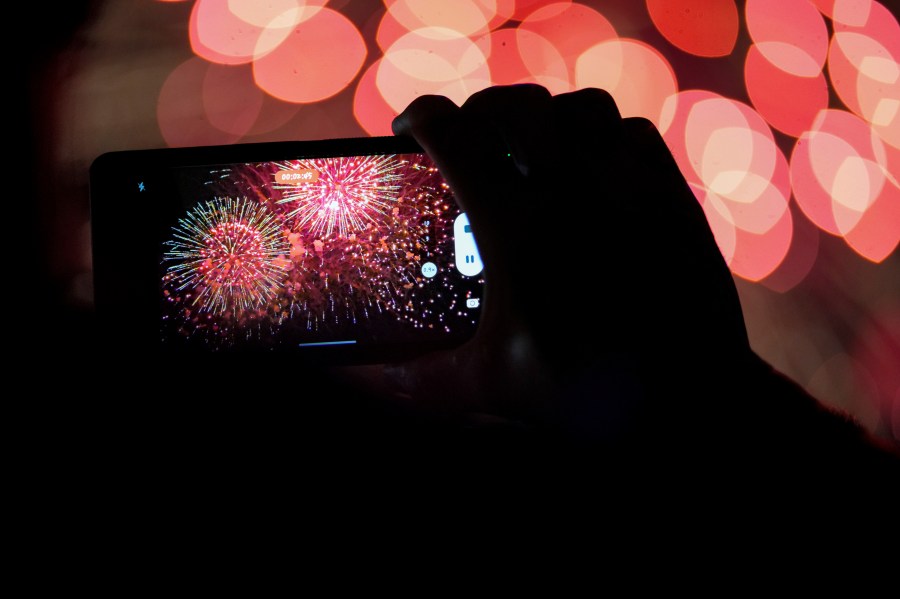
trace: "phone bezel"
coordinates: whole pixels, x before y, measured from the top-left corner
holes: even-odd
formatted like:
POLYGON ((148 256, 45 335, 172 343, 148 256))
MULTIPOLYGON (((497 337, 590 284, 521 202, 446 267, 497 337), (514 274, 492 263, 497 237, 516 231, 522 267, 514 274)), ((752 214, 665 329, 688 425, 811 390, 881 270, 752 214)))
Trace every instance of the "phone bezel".
MULTIPOLYGON (((118 151, 104 154, 95 159, 90 168, 90 186, 95 305, 100 340, 107 346, 129 351, 170 353, 174 350, 161 344, 159 337, 159 280, 147 273, 149 264, 158 264, 158 243, 148 243, 159 239, 161 230, 172 219, 165 206, 145 206, 131 197, 121 198, 121 190, 151 174, 172 169, 232 164, 362 155, 425 153, 412 138, 394 136, 286 142, 276 142, 215 146, 118 151)), ((455 334, 440 340, 408 341, 361 346, 324 346, 291 348, 288 353, 301 354, 304 359, 329 363, 366 363, 396 361, 435 350, 458 346, 472 336, 455 334)))

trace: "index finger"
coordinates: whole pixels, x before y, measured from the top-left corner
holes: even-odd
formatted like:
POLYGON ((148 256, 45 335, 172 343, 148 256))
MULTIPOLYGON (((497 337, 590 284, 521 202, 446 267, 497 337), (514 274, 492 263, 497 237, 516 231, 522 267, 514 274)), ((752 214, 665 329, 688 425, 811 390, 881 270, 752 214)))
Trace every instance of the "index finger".
POLYGON ((461 109, 445 96, 425 95, 417 98, 393 121, 392 127, 394 134, 412 136, 434 161, 453 189, 464 209, 469 210, 476 208, 468 198, 490 191, 491 181, 496 185, 496 178, 488 180, 477 175, 486 170, 500 174, 508 165, 504 159, 503 142, 489 125, 464 115, 461 109))

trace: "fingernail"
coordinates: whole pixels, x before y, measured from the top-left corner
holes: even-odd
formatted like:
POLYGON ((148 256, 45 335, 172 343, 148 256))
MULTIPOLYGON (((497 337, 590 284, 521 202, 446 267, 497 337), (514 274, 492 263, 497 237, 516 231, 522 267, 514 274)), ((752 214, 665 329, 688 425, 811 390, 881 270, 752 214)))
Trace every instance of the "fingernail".
POLYGON ((405 115, 406 115, 405 111, 398 115, 392 120, 391 127, 392 131, 394 135, 402 135, 406 133, 408 129, 408 120, 405 115))

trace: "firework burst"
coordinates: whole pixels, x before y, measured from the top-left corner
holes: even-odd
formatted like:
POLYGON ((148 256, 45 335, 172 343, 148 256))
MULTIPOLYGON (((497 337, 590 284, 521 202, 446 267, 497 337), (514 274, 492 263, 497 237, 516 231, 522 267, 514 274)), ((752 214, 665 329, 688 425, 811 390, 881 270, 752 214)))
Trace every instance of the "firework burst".
POLYGON ((223 197, 199 204, 173 227, 173 239, 167 242, 168 249, 163 256, 164 262, 170 263, 163 278, 168 297, 179 297, 188 312, 195 311, 217 317, 233 318, 242 312, 260 310, 277 295, 286 271, 284 256, 289 250, 280 220, 262 206, 245 198, 223 197))
POLYGON ((250 163, 209 171, 196 178, 200 193, 212 194, 218 199, 200 204, 177 222, 163 258, 164 337, 219 349, 238 346, 271 347, 313 340, 393 338, 397 320, 406 328, 448 331, 465 317, 460 307, 468 288, 453 277, 453 220, 458 213, 450 191, 429 159, 416 153, 400 155, 250 163), (422 275, 422 266, 429 261, 442 266, 436 275, 422 275), (332 210, 323 205, 328 202, 339 202, 332 210))
POLYGON ((293 161, 277 165, 282 172, 281 184, 273 186, 283 192, 279 203, 286 205, 295 230, 304 230, 315 236, 326 238, 334 236, 346 237, 364 229, 369 225, 378 223, 394 207, 400 187, 399 183, 401 162, 394 156, 356 156, 293 161))
MULTIPOLYGON (((424 285, 440 285, 446 275, 431 280, 421 276, 421 266, 427 260, 438 260, 448 248, 451 215, 446 215, 450 193, 434 166, 422 163, 419 156, 390 156, 390 167, 381 156, 381 169, 389 174, 390 196, 376 210, 369 208, 357 228, 342 234, 327 235, 327 227, 319 227, 319 235, 309 227, 295 227, 288 237, 292 265, 285 282, 285 299, 291 316, 312 331, 344 326, 340 324, 390 315, 419 327, 437 317, 431 314, 431 305, 422 306, 419 292, 424 285)), ((278 164, 279 173, 304 173, 308 163, 278 164)), ((279 199, 277 207, 289 206, 289 200, 279 199)), ((277 186, 288 189, 286 199, 296 186, 277 186)), ((389 185, 385 184, 378 188, 386 194, 389 185)))

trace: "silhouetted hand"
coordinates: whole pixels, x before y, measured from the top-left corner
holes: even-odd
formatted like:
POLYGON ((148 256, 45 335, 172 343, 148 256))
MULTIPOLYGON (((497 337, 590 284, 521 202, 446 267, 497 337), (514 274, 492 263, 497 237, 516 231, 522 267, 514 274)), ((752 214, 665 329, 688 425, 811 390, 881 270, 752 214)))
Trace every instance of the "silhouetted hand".
POLYGON ((444 97, 426 95, 415 100, 393 123, 395 134, 413 136, 435 161, 470 220, 485 267, 486 286, 482 322, 475 339, 460 350, 403 368, 403 379, 416 399, 449 409, 478 410, 526 420, 533 417, 574 422, 594 433, 616 435, 644 417, 650 404, 678 394, 707 394, 724 381, 744 373, 756 359, 749 348, 736 289, 701 209, 654 125, 643 118, 622 119, 613 100, 607 92, 592 88, 555 96, 535 84, 491 88, 475 94, 460 108, 444 97))
POLYGON ((736 287, 699 205, 656 128, 645 118, 622 118, 611 95, 599 89, 587 89, 555 96, 536 84, 489 88, 470 97, 460 108, 443 96, 418 97, 393 123, 394 134, 413 136, 437 164, 468 216, 483 260, 486 285, 481 324, 475 337, 463 347, 392 368, 412 406, 448 415, 487 415, 483 422, 517 423, 527 430, 550 431, 550 437, 610 447, 629 447, 628 456, 668 470, 687 464, 704 472, 721 472, 721 460, 728 460, 736 475, 807 472, 855 475, 870 466, 880 474, 897 471, 897 460, 878 450, 862 429, 845 416, 831 412, 760 359, 750 348, 736 287))

